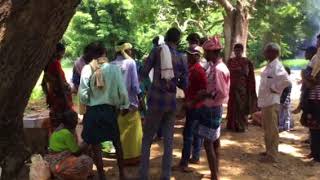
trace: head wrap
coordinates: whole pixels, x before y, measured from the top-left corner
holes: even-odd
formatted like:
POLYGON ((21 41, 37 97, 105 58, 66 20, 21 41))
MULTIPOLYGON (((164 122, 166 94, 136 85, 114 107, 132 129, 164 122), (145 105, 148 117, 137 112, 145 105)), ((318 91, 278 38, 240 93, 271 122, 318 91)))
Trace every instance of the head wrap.
POLYGON ((219 50, 223 49, 222 44, 221 46, 220 40, 218 36, 214 36, 210 38, 206 41, 205 42, 203 45, 203 49, 207 51, 210 51, 219 50))
POLYGON ((105 57, 100 57, 100 58, 92 60, 89 65, 90 65, 91 68, 93 73, 92 74, 94 75, 95 79, 94 85, 98 88, 103 88, 106 84, 106 83, 103 77, 102 73, 101 68, 103 64, 108 62, 108 59, 105 57))
POLYGON ((132 44, 128 43, 125 43, 119 46, 116 46, 116 52, 120 52, 123 56, 124 58, 128 59, 132 59, 125 51, 133 48, 132 44))

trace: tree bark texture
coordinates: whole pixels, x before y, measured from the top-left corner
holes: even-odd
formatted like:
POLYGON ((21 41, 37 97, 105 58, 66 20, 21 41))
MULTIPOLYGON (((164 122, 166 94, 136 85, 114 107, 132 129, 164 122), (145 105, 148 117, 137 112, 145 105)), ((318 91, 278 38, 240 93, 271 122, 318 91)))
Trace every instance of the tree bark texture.
POLYGON ((227 0, 216 0, 224 7, 226 14, 225 12, 224 21, 224 33, 225 47, 224 56, 225 60, 227 60, 232 56, 233 48, 234 44, 239 43, 243 44, 244 46, 244 55, 246 55, 246 49, 248 36, 249 26, 249 13, 248 2, 245 0, 238 0, 235 6, 234 6, 227 0))
POLYGON ((30 155, 24 145, 23 126, 22 120, 24 111, 33 88, 54 50, 56 44, 62 37, 72 17, 80 0, 0 0, 0 101, 1 106, 0 111, 0 166, 2 170, 1 180, 12 180, 16 179, 19 171, 30 155))

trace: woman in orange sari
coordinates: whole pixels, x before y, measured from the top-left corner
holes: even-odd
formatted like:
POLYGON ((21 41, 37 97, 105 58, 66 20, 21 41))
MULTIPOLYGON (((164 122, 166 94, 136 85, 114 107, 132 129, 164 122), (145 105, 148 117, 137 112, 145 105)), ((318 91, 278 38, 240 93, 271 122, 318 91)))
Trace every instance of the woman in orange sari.
POLYGON ((56 46, 56 50, 52 58, 46 67, 44 71, 44 77, 42 83, 42 87, 46 96, 46 100, 50 111, 50 128, 51 132, 60 124, 57 119, 61 119, 62 114, 66 111, 71 110, 73 105, 70 87, 66 80, 64 72, 61 66, 61 60, 63 57, 65 52, 65 48, 63 44, 59 43, 56 46))
POLYGON ((228 62, 228 67, 230 71, 231 77, 231 81, 229 99, 228 105, 227 122, 227 129, 238 132, 245 132, 247 127, 248 115, 253 113, 257 111, 257 96, 255 86, 255 81, 254 68, 252 62, 246 58, 242 56, 244 48, 242 44, 236 44, 234 47, 234 51, 235 57, 230 59, 228 62))

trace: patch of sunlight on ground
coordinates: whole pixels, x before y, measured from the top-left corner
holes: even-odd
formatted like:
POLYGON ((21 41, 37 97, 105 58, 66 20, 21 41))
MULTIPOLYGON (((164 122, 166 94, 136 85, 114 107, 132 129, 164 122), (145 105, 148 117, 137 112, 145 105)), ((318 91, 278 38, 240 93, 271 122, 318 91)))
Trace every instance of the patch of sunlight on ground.
POLYGON ((180 160, 181 156, 181 152, 180 149, 173 149, 173 155, 179 158, 180 160))
MULTIPOLYGON (((256 180, 258 179, 251 176, 237 176, 236 180, 256 180)), ((235 180, 235 179, 234 175, 233 177, 221 177, 220 180, 235 180)))
POLYGON ((239 143, 236 139, 235 141, 227 139, 221 139, 220 142, 221 140, 221 145, 224 147, 234 146, 235 147, 242 147, 253 146, 251 142, 243 142, 239 143))
MULTIPOLYGON (((208 170, 197 170, 198 173, 205 175, 210 175, 211 172, 208 170)), ((207 166, 207 168, 208 168, 208 167, 207 166)))
MULTIPOLYGON (((238 177, 238 176, 242 176, 240 175, 245 173, 245 172, 244 168, 239 164, 240 165, 234 165, 231 167, 222 167, 220 168, 220 172, 224 172, 226 175, 226 173, 230 175, 238 177), (230 172, 230 168, 232 168, 232 172, 230 172)), ((227 161, 226 164, 228 164, 227 161)))
MULTIPOLYGON (((204 174, 210 174, 210 171, 208 169, 207 159, 206 155, 202 156, 201 155, 200 160, 201 164, 189 164, 190 167, 197 169, 197 173, 204 174)), ((179 159, 180 161, 181 155, 181 149, 174 149, 173 152, 173 156, 179 159)))
POLYGON ((280 144, 279 147, 279 151, 286 154, 290 154, 292 156, 297 157, 301 157, 305 156, 300 152, 300 149, 299 149, 287 144, 280 144))
POLYGON ((174 137, 175 138, 183 138, 182 134, 176 134, 175 132, 174 137))
POLYGON ((302 140, 302 137, 300 136, 298 136, 292 133, 284 131, 285 132, 280 133, 280 137, 283 138, 289 139, 292 140, 302 140))
POLYGON ((232 146, 239 146, 239 143, 236 141, 234 141, 226 139, 221 139, 221 142, 222 146, 227 146, 225 147, 232 146))
POLYGON ((174 128, 179 129, 185 128, 184 127, 184 125, 175 125, 174 128))

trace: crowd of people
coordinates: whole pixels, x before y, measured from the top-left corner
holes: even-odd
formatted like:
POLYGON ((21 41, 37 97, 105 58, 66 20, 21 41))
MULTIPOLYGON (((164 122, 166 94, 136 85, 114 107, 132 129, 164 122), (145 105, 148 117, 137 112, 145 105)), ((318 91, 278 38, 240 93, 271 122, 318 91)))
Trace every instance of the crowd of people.
MULTIPOLYGON (((223 105, 228 103, 226 128, 231 131, 243 133, 248 130, 248 117, 261 113, 261 122, 264 130, 266 151, 261 154, 261 162, 278 162, 279 131, 289 130, 293 128, 293 122, 290 112, 290 94, 292 86, 289 77, 290 69, 284 67, 280 60, 281 50, 279 45, 275 43, 266 44, 263 54, 268 62, 261 75, 261 81, 257 97, 254 67, 252 62, 247 58, 243 56, 244 47, 240 42, 234 45, 233 56, 225 62, 221 56, 223 47, 218 36, 202 38, 196 33, 191 33, 187 39, 189 44, 185 52, 180 52, 178 48, 182 34, 177 28, 170 28, 165 35, 154 38, 151 52, 143 62, 135 61, 133 47, 129 42, 119 42, 115 49, 116 53, 115 59, 110 61, 107 57, 107 51, 102 43, 96 42, 89 44, 84 50, 83 56, 76 60, 73 70, 72 87, 68 84, 60 63, 65 51, 65 47, 59 43, 51 60, 45 70, 43 84, 50 111, 50 127, 49 153, 46 157, 54 176, 64 179, 85 179, 93 175, 91 167, 95 164, 100 180, 106 179, 104 171, 101 144, 106 141, 112 141, 115 148, 119 171, 120 179, 127 179, 124 169, 125 165, 139 165, 139 180, 149 180, 150 149, 155 137, 163 140, 164 148, 161 170, 161 180, 170 180, 172 170, 182 171, 186 173, 194 171, 188 167, 189 163, 199 164, 201 147, 204 146, 211 174, 210 179, 219 180, 220 139, 223 111, 223 105), (183 133, 183 145, 180 163, 172 167, 172 157, 174 128, 178 106, 176 96, 177 88, 182 89, 185 95, 183 106, 186 115, 183 133), (79 95, 79 113, 84 115, 82 120, 83 128, 82 135, 83 142, 79 142, 74 134, 78 119, 72 100, 72 93, 79 95)), ((301 124, 310 128, 310 136, 311 152, 309 157, 320 162, 320 115, 318 110, 320 106, 320 51, 316 51, 320 46, 320 35, 318 41, 317 47, 311 47, 306 50, 306 58, 310 60, 310 64, 302 72, 302 86, 299 107, 292 113, 298 113, 302 110, 301 124)))

